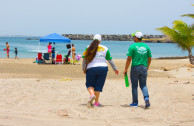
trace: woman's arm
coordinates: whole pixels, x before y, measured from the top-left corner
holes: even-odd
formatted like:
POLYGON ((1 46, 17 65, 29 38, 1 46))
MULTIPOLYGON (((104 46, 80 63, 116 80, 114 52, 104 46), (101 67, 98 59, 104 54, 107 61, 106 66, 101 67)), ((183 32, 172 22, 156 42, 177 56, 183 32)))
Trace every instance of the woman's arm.
POLYGON ((112 59, 111 60, 107 60, 113 69, 114 71, 118 69, 117 68, 114 63, 112 59))
POLYGON ((115 72, 116 75, 117 73, 117 76, 119 72, 117 68, 112 59, 111 60, 107 60, 115 72))
POLYGON ((84 71, 86 65, 86 61, 84 57, 82 63, 82 70, 84 71))

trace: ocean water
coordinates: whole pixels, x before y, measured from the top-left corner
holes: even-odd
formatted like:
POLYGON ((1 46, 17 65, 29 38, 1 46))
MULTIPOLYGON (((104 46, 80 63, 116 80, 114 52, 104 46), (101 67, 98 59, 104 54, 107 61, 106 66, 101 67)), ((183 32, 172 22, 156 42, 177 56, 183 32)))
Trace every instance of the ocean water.
MULTIPOLYGON (((40 43, 40 46, 39 44, 39 40, 27 40, 26 41, 27 37, 0 37, 0 58, 6 58, 6 53, 4 50, 6 47, 6 42, 9 42, 10 48, 10 58, 14 58, 15 56, 14 51, 16 46, 18 50, 18 57, 21 58, 36 58, 38 51, 38 47, 40 52, 45 53, 47 52, 47 47, 48 43, 40 43)), ((176 44, 172 43, 145 43, 150 47, 152 54, 153 58, 165 57, 180 56, 188 56, 188 52, 187 51, 183 51, 179 48, 178 48, 176 44)), ((113 58, 114 59, 125 59, 127 58, 126 54, 130 45, 134 43, 135 42, 129 41, 102 41, 101 44, 104 45, 108 47, 113 58)), ((82 55, 85 49, 91 42, 90 40, 72 40, 72 44, 75 44, 76 50, 76 54, 78 54, 82 55)), ((66 43, 56 43, 55 46, 57 55, 58 54, 62 54, 63 57, 66 53, 67 55, 68 50, 66 47, 66 43)), ((33 37, 33 39, 39 39, 34 37, 33 37)), ((194 48, 192 51, 194 55, 194 48)))

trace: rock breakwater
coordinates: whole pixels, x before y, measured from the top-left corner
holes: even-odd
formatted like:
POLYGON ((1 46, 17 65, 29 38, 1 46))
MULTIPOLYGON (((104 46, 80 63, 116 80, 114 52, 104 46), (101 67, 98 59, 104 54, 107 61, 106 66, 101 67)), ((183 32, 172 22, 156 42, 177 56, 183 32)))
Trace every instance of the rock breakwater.
MULTIPOLYGON (((109 41, 133 41, 133 36, 129 35, 108 35, 102 34, 104 35, 100 35, 102 36, 102 40, 109 41)), ((167 43, 171 41, 165 39, 166 36, 164 35, 144 35, 143 37, 143 41, 148 42, 158 42, 167 43)), ((72 40, 92 40, 94 35, 92 34, 89 35, 85 34, 61 34, 64 36, 72 40)))

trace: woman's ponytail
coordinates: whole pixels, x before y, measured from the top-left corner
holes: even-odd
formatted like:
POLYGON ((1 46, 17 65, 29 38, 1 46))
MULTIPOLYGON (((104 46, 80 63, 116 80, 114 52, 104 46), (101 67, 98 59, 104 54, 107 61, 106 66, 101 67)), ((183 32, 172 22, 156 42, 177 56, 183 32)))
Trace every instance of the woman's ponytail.
POLYGON ((94 58, 96 54, 98 47, 99 41, 100 40, 97 39, 93 40, 93 41, 90 45, 86 51, 85 60, 86 58, 86 64, 90 63, 94 58))

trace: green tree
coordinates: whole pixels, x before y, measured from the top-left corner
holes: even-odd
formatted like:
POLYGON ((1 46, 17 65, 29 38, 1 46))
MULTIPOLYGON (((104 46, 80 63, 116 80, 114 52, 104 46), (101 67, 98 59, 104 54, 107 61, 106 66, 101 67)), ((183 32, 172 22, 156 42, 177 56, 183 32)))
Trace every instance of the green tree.
POLYGON ((177 20, 173 22, 173 28, 170 28, 166 26, 159 28, 156 29, 158 30, 165 34, 166 35, 182 49, 182 50, 187 51, 188 51, 190 63, 193 64, 194 64, 194 59, 192 55, 192 49, 194 46, 194 27, 192 25, 188 25, 184 22, 180 20, 177 20))
POLYGON ((194 18, 194 14, 185 14, 180 16, 182 16, 182 17, 186 16, 189 17, 194 18))
MULTIPOLYGON (((189 17, 190 17, 194 19, 194 14, 185 14, 180 16, 184 17, 186 16, 189 17)), ((193 7, 194 5, 194 4, 192 5, 193 7)))

